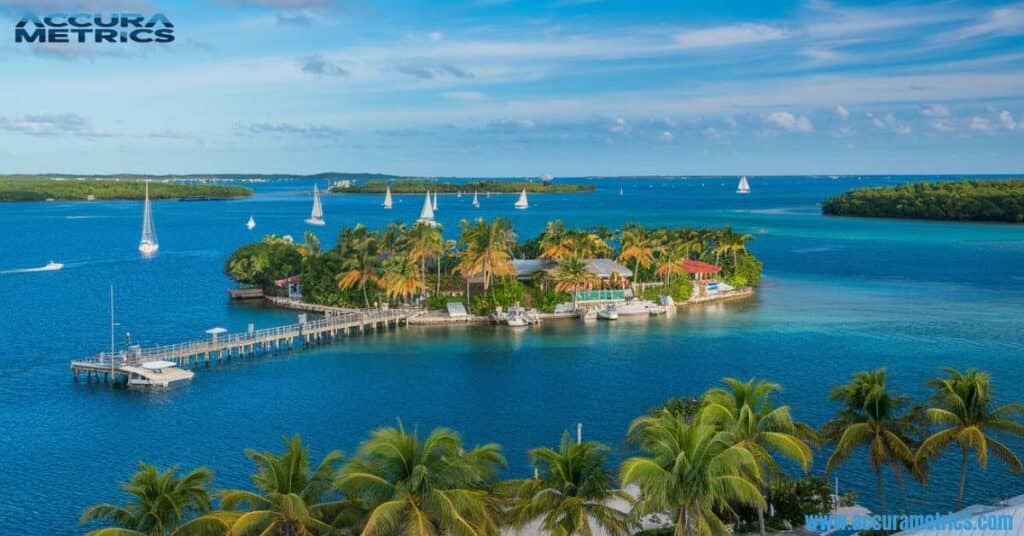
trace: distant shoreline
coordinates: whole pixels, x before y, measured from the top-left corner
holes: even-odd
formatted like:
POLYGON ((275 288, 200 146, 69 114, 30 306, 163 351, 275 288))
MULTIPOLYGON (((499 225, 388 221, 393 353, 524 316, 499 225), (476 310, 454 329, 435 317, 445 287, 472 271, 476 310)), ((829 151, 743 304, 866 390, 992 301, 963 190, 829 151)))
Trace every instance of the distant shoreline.
POLYGON ((596 191, 593 185, 544 183, 539 182, 490 180, 462 182, 447 182, 423 180, 396 180, 392 182, 382 181, 375 181, 346 185, 335 185, 330 188, 330 193, 345 194, 382 194, 389 189, 394 194, 421 194, 429 191, 436 193, 518 193, 523 190, 532 193, 586 193, 596 191))
POLYGON ((135 180, 91 179, 60 180, 52 179, 0 178, 0 202, 89 201, 132 200, 140 200, 144 198, 147 184, 149 185, 149 198, 156 200, 174 199, 185 200, 218 200, 250 197, 253 193, 248 187, 230 185, 186 184, 170 182, 151 182, 135 180))

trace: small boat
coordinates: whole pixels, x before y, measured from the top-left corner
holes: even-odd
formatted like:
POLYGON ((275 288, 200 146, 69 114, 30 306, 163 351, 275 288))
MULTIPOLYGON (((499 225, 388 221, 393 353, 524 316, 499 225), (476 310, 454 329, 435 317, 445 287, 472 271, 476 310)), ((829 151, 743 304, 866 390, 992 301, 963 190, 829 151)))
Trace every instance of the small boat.
POLYGON ((246 224, 246 228, 251 231, 252 230, 256 227, 256 223, 253 217, 251 216, 250 216, 246 224))
POLYGON ((435 190, 433 197, 432 206, 432 210, 437 212, 438 208, 438 195, 436 191, 435 190))
POLYGON ((742 176, 737 187, 736 193, 741 194, 750 194, 751 190, 746 176, 742 176))
POLYGON ((1 273, 23 273, 38 272, 57 271, 61 270, 65 265, 51 260, 45 265, 41 267, 34 268, 30 268, 18 270, 7 271, 1 273))
POLYGON ((619 317, 618 311, 616 309, 615 305, 609 305, 604 308, 597 311, 597 315, 598 319, 605 320, 617 320, 619 317))
POLYGON ((142 233, 138 249, 144 255, 151 255, 157 252, 159 248, 159 244, 154 229, 151 210, 151 203, 148 193, 148 181, 145 188, 144 209, 142 233))
POLYGON ((318 187, 314 185, 313 197, 314 195, 313 205, 310 217, 304 220, 307 224, 311 225, 322 226, 326 223, 323 218, 323 211, 318 187))
POLYGON ((457 193, 457 198, 461 198, 462 197, 462 193, 461 190, 458 190, 457 193))
POLYGON ((514 204, 514 209, 524 210, 529 208, 526 191, 525 187, 524 187, 518 199, 514 204))
POLYGON ((382 204, 382 207, 387 210, 392 209, 393 203, 389 184, 386 188, 386 192, 384 200, 382 204))
POLYGON ((474 192, 474 196, 472 201, 472 205, 475 209, 480 207, 480 203, 478 197, 477 192, 474 192))
POLYGON ((434 224, 434 216, 433 207, 431 200, 430 192, 427 191, 421 212, 417 222, 421 223, 434 224))
POLYGON ((620 186, 619 195, 622 196, 624 195, 624 192, 622 188, 620 186))
POLYGON ((509 315, 506 320, 506 324, 510 327, 526 327, 530 324, 523 316, 517 315, 509 315))

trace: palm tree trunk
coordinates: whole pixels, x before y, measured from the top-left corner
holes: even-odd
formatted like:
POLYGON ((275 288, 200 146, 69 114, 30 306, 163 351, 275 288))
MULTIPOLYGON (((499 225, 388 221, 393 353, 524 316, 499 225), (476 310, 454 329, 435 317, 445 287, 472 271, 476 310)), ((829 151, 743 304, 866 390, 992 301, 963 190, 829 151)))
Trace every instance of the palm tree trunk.
POLYGON ((437 269, 436 290, 435 295, 440 295, 440 289, 441 267, 441 260, 440 255, 436 258, 437 269))
POLYGON ((690 531, 688 525, 687 513, 685 508, 680 508, 676 521, 675 536, 686 536, 690 534, 690 531))
POLYGON ((759 529, 761 536, 766 536, 765 522, 764 515, 764 509, 759 506, 758 507, 757 511, 758 515, 759 529))
POLYGON ((965 492, 965 488, 968 462, 968 453, 966 449, 962 449, 962 456, 960 476, 959 487, 956 505, 957 510, 961 509, 965 492))
POLYGON ((368 299, 368 295, 366 291, 366 287, 364 284, 362 287, 362 292, 364 296, 364 300, 366 308, 369 309, 370 307, 369 301, 368 299))
POLYGON ((427 286, 425 276, 425 256, 423 256, 420 263, 422 288, 421 292, 425 293, 427 286))
POLYGON ((877 491, 881 508, 881 514, 886 514, 887 510, 884 487, 880 468, 874 468, 875 475, 877 491))

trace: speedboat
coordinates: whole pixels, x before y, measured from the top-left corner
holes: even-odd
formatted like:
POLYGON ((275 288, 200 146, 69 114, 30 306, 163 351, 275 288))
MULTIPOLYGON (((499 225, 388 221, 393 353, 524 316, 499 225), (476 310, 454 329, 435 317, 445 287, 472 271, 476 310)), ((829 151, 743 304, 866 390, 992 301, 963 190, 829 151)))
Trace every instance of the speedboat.
POLYGON ((51 260, 45 265, 38 270, 41 271, 56 271, 61 270, 64 266, 64 264, 56 262, 51 260))
POLYGON ((507 325, 510 327, 526 327, 530 324, 523 316, 519 315, 509 315, 506 320, 507 325))
POLYGON ((597 315, 598 319, 605 320, 616 320, 619 318, 619 314, 614 305, 609 305, 604 308, 597 311, 597 315))

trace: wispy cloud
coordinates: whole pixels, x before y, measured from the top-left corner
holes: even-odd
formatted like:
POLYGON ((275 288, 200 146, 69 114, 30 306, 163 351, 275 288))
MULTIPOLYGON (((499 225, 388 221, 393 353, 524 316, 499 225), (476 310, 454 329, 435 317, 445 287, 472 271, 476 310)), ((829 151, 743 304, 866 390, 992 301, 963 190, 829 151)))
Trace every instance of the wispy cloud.
POLYGON ((680 32, 675 35, 675 41, 678 45, 687 48, 725 47, 785 39, 789 34, 783 29, 763 24, 751 23, 740 23, 740 24, 688 30, 680 32))
POLYGON ((324 125, 308 124, 298 124, 282 122, 280 123, 254 123, 240 126, 239 131, 244 134, 265 134, 298 136, 314 138, 335 138, 343 136, 347 133, 344 129, 324 125))
POLYGON ((774 111, 764 115, 762 118, 765 124, 769 126, 778 128, 786 131, 798 133, 809 133, 814 131, 814 127, 811 121, 807 116, 801 115, 796 115, 787 111, 774 111))
POLYGON ((921 113, 924 117, 939 118, 947 117, 951 115, 951 111, 947 106, 940 104, 930 104, 922 106, 921 113))
POLYGON ((314 54, 300 60, 301 68, 303 72, 316 75, 337 76, 347 76, 350 74, 348 70, 338 64, 328 61, 322 56, 318 54, 314 54))
POLYGON ((0 117, 0 130, 4 130, 34 136, 56 136, 67 135, 89 137, 110 137, 115 134, 94 127, 90 119, 75 113, 65 113, 63 114, 32 114, 19 117, 0 117))
POLYGON ((897 118, 894 114, 889 113, 879 116, 869 112, 865 115, 877 129, 888 131, 903 135, 909 135, 912 131, 912 127, 906 122, 897 118))

